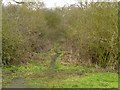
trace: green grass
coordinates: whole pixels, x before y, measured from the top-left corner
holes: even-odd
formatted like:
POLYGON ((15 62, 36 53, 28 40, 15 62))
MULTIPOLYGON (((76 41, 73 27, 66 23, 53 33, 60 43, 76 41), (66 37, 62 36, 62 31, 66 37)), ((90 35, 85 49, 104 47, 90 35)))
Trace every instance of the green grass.
POLYGON ((8 83, 18 76, 22 76, 22 77, 26 78, 26 83, 30 86, 34 88, 67 88, 117 88, 118 86, 118 75, 116 73, 104 72, 95 72, 96 69, 92 67, 81 66, 71 65, 66 65, 66 66, 61 64, 57 64, 55 69, 53 69, 53 70, 48 67, 50 66, 46 64, 50 63, 48 61, 43 63, 39 62, 33 62, 26 65, 20 66, 15 66, 11 68, 5 68, 3 69, 4 71, 17 70, 16 73, 12 74, 12 76, 6 75, 7 76, 3 79, 3 83, 8 83), (80 74, 78 73, 82 71, 82 73, 83 74, 80 74), (85 73, 83 73, 84 70, 85 73))
POLYGON ((72 88, 78 87, 79 88, 117 88, 118 86, 118 82, 117 78, 118 80, 117 74, 111 73, 95 73, 93 74, 87 74, 84 76, 80 76, 82 77, 75 75, 77 76, 67 78, 67 79, 61 81, 60 83, 56 84, 56 87, 72 88))
POLYGON ((58 73, 57 75, 57 73, 53 75, 52 73, 51 77, 49 73, 49 77, 47 74, 42 77, 42 78, 36 75, 37 76, 36 80, 35 78, 31 79, 29 77, 29 81, 28 79, 30 85, 35 87, 39 87, 41 86, 49 88, 117 88, 118 86, 118 79, 117 74, 113 73, 91 73, 93 74, 89 73, 87 74, 82 76, 78 75, 72 75, 74 74, 68 75, 67 75, 63 73, 62 74, 58 73))
POLYGON ((3 74, 2 72, 2 86, 5 87, 6 87, 6 85, 10 83, 14 78, 18 77, 17 73, 13 73, 12 71, 16 72, 16 69, 17 71, 19 67, 17 66, 13 66, 9 67, 3 67, 2 70, 3 74))

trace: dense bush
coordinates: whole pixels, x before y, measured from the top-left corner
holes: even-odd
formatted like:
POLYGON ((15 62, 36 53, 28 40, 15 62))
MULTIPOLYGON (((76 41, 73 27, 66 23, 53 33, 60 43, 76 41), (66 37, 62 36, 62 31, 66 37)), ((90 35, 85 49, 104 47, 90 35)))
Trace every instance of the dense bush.
POLYGON ((62 56, 62 61, 67 61, 70 63, 74 63, 81 64, 81 63, 89 65, 90 64, 96 64, 102 67, 116 69, 118 62, 118 30, 117 26, 118 20, 118 16, 117 3, 103 2, 95 2, 97 3, 82 4, 82 3, 78 6, 80 7, 72 6, 67 7, 50 9, 40 8, 40 7, 35 9, 31 8, 37 5, 37 3, 21 5, 13 5, 3 6, 3 59, 3 63, 6 64, 13 64, 13 62, 21 62, 21 61, 27 62, 31 57, 33 53, 46 53, 51 50, 52 50, 55 44, 59 44, 60 47, 61 45, 62 52, 64 52, 62 56), (25 57, 27 61, 24 61, 25 57), (27 58, 26 55, 27 55, 29 56, 27 58))

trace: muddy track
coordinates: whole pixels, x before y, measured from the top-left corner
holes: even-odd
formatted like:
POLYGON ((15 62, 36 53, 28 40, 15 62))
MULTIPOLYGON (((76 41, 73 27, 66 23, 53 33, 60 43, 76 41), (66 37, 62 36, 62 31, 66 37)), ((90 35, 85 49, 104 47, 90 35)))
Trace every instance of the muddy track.
POLYGON ((7 85, 7 88, 29 88, 29 87, 26 83, 24 78, 22 77, 18 77, 14 79, 11 83, 7 85))

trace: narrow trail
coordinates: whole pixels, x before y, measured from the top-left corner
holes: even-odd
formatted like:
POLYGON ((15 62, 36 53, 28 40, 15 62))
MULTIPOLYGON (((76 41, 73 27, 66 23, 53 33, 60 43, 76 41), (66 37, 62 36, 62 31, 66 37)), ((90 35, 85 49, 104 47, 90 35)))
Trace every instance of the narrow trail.
POLYGON ((24 78, 22 77, 18 77, 14 79, 7 87, 8 88, 29 88, 29 87, 26 83, 24 78))

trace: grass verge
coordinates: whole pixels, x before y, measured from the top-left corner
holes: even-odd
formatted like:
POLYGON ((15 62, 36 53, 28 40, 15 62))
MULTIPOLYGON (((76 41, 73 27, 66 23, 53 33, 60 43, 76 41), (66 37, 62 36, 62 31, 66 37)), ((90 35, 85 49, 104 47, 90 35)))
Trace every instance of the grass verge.
POLYGON ((9 68, 3 68, 4 71, 15 71, 15 73, 11 73, 11 75, 7 74, 3 74, 5 75, 3 79, 3 85, 4 87, 11 82, 12 82, 13 79, 17 77, 24 77, 26 79, 26 83, 31 87, 36 88, 118 88, 118 75, 117 73, 103 72, 96 72, 95 73, 96 69, 92 67, 79 66, 73 65, 68 65, 66 66, 61 64, 57 65, 54 69, 49 68, 49 66, 44 63, 33 62, 26 65, 20 66, 16 66, 9 68))

